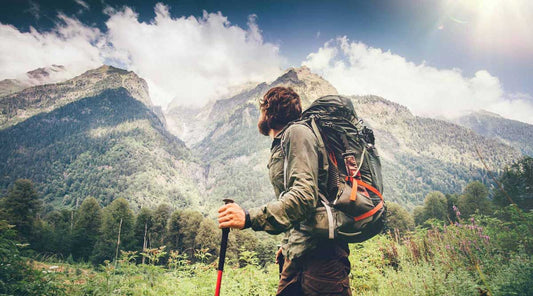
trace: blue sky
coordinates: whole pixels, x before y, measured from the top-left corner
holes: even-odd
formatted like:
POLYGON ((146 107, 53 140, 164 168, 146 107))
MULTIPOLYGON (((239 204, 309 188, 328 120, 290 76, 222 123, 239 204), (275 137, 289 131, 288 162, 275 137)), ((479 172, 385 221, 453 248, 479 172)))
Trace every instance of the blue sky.
MULTIPOLYGON (((517 107, 523 113, 514 119, 526 121, 533 110, 533 86, 531 75, 533 68, 533 33, 528 33, 527 26, 533 24, 533 5, 525 0, 469 0, 341 1, 163 1, 166 11, 160 19, 160 23, 154 26, 158 1, 36 1, 4 0, 0 14, 0 24, 14 26, 17 30, 0 36, 5 52, 17 33, 21 37, 33 27, 41 46, 58 33, 58 27, 68 27, 77 32, 76 38, 64 32, 57 38, 74 45, 82 35, 89 44, 106 42, 106 46, 98 46, 99 56, 104 61, 134 70, 147 79, 156 98, 161 97, 162 105, 173 99, 187 101, 191 94, 181 97, 173 87, 164 87, 171 83, 153 72, 158 70, 141 63, 150 48, 127 49, 138 45, 120 36, 128 33, 127 27, 138 28, 140 36, 145 36, 147 26, 153 37, 143 42, 166 42, 155 37, 163 34, 188 35, 202 31, 198 38, 173 40, 178 43, 196 40, 207 46, 191 46, 185 54, 189 60, 196 56, 190 53, 204 51, 215 60, 207 47, 215 44, 223 50, 238 51, 243 58, 241 62, 230 54, 219 57, 234 62, 229 66, 231 74, 221 72, 224 65, 210 69, 200 68, 199 73, 212 72, 214 76, 204 75, 187 83, 203 89, 202 80, 216 81, 222 85, 269 78, 277 74, 272 65, 280 69, 306 64, 315 72, 322 75, 341 91, 358 93, 372 92, 397 101, 424 115, 442 115, 421 103, 429 95, 436 102, 448 96, 443 89, 456 87, 466 91, 448 94, 452 102, 463 102, 476 97, 473 103, 465 103, 463 110, 481 108, 487 103, 490 110, 511 118, 517 107), (412 79, 401 83, 415 86, 415 98, 409 98, 406 90, 397 85, 373 85, 372 81, 364 81, 360 87, 352 87, 343 76, 356 82, 363 77, 379 77, 379 66, 391 70, 385 76, 403 69, 408 74, 395 73, 412 79), (216 16, 204 15, 204 11, 223 17, 222 34, 205 28, 216 21, 216 16), (438 93, 416 88, 423 83, 440 85, 439 81, 445 81, 442 88, 438 93), (183 24, 188 16, 193 16, 200 30, 184 31, 192 26, 183 24), (209 39, 219 35, 231 41, 231 45, 209 39), (229 32, 241 29, 245 40, 229 32), (371 62, 374 69, 368 70, 364 64, 371 62), (126 6, 131 10, 132 14, 124 13, 126 6), (220 77, 234 77, 226 81, 220 77), (435 77, 428 82, 425 77, 435 77), (183 25, 176 22, 181 18, 183 25)), ((11 78, 23 70, 24 55, 12 55, 11 61, 0 60, 0 66, 8 70, 0 71, 0 79, 11 78)), ((91 57, 89 62, 79 64, 93 65, 101 60, 91 56, 93 49, 87 49, 87 54, 77 57, 73 54, 62 54, 71 58, 71 64, 78 58, 91 57)), ((208 101, 224 92, 225 87, 221 86, 201 95, 208 101)), ((189 73, 197 73, 192 63, 185 67, 189 73)), ((38 58, 34 56, 29 66, 39 65, 38 58)), ((42 58, 43 67, 51 59, 42 58)), ((86 44, 75 47, 79 49, 88 48, 86 44)), ((179 73, 169 73, 181 78, 179 73)))

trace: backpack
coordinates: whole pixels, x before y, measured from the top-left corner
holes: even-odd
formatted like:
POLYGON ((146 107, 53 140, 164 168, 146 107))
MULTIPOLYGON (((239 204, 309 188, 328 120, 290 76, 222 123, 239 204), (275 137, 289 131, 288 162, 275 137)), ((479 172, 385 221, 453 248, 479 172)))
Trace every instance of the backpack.
POLYGON ((297 123, 307 124, 313 131, 317 137, 319 146, 323 153, 323 161, 328 163, 328 172, 327 193, 320 193, 320 203, 312 217, 298 226, 300 230, 309 232, 320 237, 325 237, 329 239, 340 239, 349 243, 362 242, 382 232, 385 224, 386 208, 382 195, 383 187, 380 158, 375 143, 373 131, 362 124, 357 115, 350 99, 339 95, 329 95, 320 98, 313 102, 309 108, 303 112, 301 119, 297 123))

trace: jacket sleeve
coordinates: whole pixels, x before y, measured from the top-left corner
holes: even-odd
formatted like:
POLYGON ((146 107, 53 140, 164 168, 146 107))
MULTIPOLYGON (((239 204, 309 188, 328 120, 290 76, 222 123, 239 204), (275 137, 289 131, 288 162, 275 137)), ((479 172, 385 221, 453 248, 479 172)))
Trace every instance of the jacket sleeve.
POLYGON ((287 187, 285 191, 278 199, 258 208, 249 210, 252 230, 263 230, 273 234, 284 232, 292 228, 295 223, 300 222, 308 218, 316 206, 318 198, 318 167, 319 161, 317 140, 313 132, 306 126, 299 124, 295 124, 286 130, 282 138, 283 151, 285 155, 285 160, 287 167, 287 187))

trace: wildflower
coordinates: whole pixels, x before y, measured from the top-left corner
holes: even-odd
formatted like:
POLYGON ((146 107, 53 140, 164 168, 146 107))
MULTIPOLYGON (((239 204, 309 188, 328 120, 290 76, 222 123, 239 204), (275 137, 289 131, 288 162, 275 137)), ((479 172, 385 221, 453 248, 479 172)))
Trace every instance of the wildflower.
POLYGON ((449 250, 451 249, 450 245, 446 245, 445 248, 449 250))
POLYGON ((475 220, 473 216, 470 220, 472 224, 475 224, 475 220))

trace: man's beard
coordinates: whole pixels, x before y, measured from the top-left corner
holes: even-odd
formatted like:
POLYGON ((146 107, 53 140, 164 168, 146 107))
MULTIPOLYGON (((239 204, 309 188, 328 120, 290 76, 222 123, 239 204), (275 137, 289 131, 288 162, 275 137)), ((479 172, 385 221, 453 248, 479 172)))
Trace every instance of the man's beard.
POLYGON ((260 119, 258 123, 258 127, 259 131, 262 135, 267 136, 269 135, 270 128, 266 119, 260 119))

